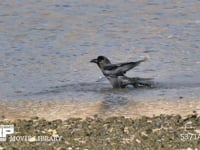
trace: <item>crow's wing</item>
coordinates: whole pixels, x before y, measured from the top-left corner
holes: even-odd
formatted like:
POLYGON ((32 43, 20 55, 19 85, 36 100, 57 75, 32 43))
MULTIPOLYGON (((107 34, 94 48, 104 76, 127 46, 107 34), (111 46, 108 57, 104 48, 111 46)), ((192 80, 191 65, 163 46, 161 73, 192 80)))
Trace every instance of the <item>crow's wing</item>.
POLYGON ((140 64, 140 63, 145 61, 147 59, 142 59, 144 60, 140 60, 135 62, 129 62, 114 64, 109 64, 105 66, 104 66, 103 70, 104 68, 104 73, 108 75, 117 75, 115 76, 123 75, 129 70, 135 67, 140 64))

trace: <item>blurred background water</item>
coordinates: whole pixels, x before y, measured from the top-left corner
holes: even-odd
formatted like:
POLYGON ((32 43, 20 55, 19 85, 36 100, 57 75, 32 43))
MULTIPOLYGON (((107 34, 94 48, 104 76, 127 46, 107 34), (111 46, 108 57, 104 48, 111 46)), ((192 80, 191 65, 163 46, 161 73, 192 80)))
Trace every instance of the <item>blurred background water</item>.
MULTIPOLYGON (((79 104, 79 110, 87 104, 101 103, 108 113, 115 111, 116 114, 127 114, 127 108, 130 106, 135 107, 135 102, 143 102, 155 100, 153 104, 148 106, 150 112, 160 100, 165 100, 159 105, 167 103, 171 100, 175 100, 176 104, 184 103, 187 109, 187 100, 195 100, 194 106, 197 105, 200 95, 200 4, 200 0, 180 0, 176 1, 158 0, 143 0, 139 1, 133 0, 115 0, 107 1, 87 0, 83 1, 75 0, 20 0, 16 1, 10 0, 0 1, 0 100, 4 106, 9 107, 5 104, 12 103, 14 108, 25 108, 26 104, 36 100, 42 103, 49 101, 53 103, 60 100, 68 106, 74 102, 74 107, 77 111, 79 104), (96 65, 89 63, 92 58, 96 58, 99 55, 104 55, 110 58, 112 62, 135 61, 147 57, 149 60, 128 73, 129 76, 149 77, 154 79, 159 86, 151 89, 135 89, 113 90, 109 83, 105 80, 97 82, 102 75, 96 65), (20 103, 24 99, 25 107, 20 103), (79 103, 75 103, 76 99, 79 103)), ((38 108, 39 104, 34 107, 38 108)), ((27 106, 27 110, 31 109, 27 106)), ((3 114, 9 109, 6 109, 3 114)))

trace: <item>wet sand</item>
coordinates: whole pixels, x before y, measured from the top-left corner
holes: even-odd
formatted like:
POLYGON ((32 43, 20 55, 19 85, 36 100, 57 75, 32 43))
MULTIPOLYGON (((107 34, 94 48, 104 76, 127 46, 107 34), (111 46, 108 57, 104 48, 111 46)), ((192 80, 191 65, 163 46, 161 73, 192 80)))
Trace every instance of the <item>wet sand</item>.
POLYGON ((36 116, 49 120, 62 119, 67 119, 73 117, 84 118, 93 116, 97 114, 99 116, 104 118, 114 116, 123 116, 133 118, 139 118, 145 116, 151 117, 155 115, 166 114, 173 115, 180 114, 181 116, 185 116, 195 111, 196 113, 200 114, 200 101, 197 99, 185 99, 181 97, 171 100, 164 99, 156 100, 140 100, 134 101, 129 100, 129 101, 123 100, 119 103, 115 104, 107 101, 97 100, 93 101, 75 100, 62 100, 54 101, 56 100, 48 101, 38 101, 22 100, 18 100, 11 102, 1 102, 0 107, 1 120, 8 120, 27 119, 31 117, 36 116))

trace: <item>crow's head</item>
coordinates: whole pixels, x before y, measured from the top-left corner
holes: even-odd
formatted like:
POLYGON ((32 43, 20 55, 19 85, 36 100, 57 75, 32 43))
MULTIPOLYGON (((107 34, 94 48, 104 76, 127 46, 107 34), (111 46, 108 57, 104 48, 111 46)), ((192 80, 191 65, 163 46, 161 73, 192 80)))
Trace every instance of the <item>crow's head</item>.
POLYGON ((110 64, 110 62, 108 58, 104 56, 99 56, 95 59, 93 59, 89 62, 95 63, 101 68, 106 65, 109 64, 110 64))

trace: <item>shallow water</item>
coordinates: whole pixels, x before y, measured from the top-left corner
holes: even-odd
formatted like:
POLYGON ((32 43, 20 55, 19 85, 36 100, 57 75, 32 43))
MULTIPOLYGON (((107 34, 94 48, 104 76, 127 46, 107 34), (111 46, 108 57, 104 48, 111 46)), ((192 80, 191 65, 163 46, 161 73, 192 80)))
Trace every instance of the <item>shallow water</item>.
POLYGON ((154 0, 150 2, 146 0, 137 1, 133 0, 97 1, 88 0, 84 1, 64 1, 60 0, 54 1, 45 0, 31 1, 20 0, 16 1, 7 0, 0 3, 0 95, 1 107, 6 108, 1 110, 0 114, 7 116, 11 116, 17 113, 23 116, 36 114, 40 116, 45 113, 52 119, 53 115, 58 117, 83 116, 92 115, 96 113, 104 115, 123 115, 136 117, 143 115, 165 113, 188 113, 194 110, 198 111, 200 96, 200 6, 200 1, 195 0, 189 1, 184 0, 174 2, 154 0), (99 55, 104 55, 110 58, 112 62, 135 61, 147 57, 147 61, 128 73, 129 76, 136 76, 148 78, 153 78, 156 86, 153 88, 148 88, 113 90, 108 82, 103 79, 98 80, 102 75, 98 68, 93 64, 89 63, 89 60, 99 55), (54 107, 48 109, 48 102, 54 107), (191 107, 188 107, 188 103, 192 103, 191 107))

